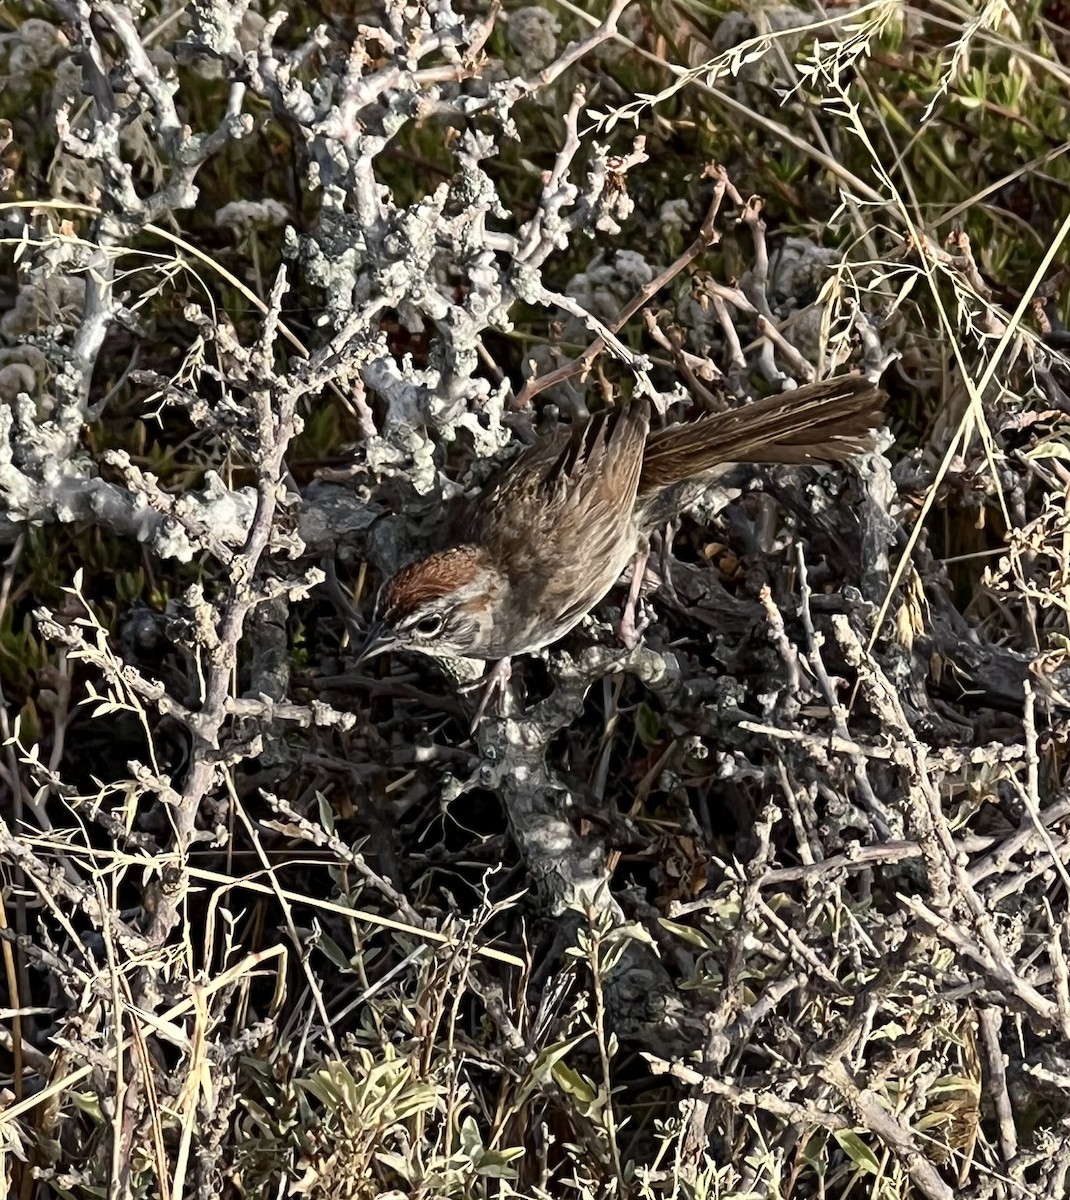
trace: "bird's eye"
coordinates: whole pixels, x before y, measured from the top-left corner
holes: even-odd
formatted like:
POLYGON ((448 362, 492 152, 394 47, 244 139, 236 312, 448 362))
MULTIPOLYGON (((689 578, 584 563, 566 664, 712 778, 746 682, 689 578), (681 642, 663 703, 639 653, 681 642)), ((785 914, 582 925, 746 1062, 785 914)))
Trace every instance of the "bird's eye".
POLYGON ((439 614, 429 614, 418 621, 414 628, 414 632, 423 637, 433 637, 441 630, 443 623, 443 617, 439 614))

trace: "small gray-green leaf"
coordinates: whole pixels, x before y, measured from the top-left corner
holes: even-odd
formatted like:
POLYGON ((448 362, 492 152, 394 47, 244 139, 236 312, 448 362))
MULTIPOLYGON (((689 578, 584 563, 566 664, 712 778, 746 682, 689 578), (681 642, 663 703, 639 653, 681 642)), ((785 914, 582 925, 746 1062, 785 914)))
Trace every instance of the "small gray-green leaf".
POLYGON ((875 1175, 879 1172, 879 1162, 872 1150, 868 1147, 855 1131, 851 1130, 834 1131, 834 1136, 839 1145, 855 1165, 862 1170, 875 1175))

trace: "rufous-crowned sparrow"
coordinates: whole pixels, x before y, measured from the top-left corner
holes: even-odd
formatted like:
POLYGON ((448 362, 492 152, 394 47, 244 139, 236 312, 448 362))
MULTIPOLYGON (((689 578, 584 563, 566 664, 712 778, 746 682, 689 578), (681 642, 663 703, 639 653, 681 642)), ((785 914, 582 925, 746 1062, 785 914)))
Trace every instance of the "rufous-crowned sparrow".
POLYGON ((645 563, 647 537, 658 497, 679 483, 737 463, 797 464, 838 462, 873 447, 873 428, 883 422, 884 393, 857 374, 808 385, 729 411, 651 432, 649 403, 643 398, 600 412, 579 426, 542 439, 522 452, 472 503, 462 541, 400 569, 381 589, 361 660, 394 649, 434 656, 503 660, 548 646, 567 634, 605 596, 633 559, 632 587, 621 633, 627 642, 635 638, 634 608, 645 563))

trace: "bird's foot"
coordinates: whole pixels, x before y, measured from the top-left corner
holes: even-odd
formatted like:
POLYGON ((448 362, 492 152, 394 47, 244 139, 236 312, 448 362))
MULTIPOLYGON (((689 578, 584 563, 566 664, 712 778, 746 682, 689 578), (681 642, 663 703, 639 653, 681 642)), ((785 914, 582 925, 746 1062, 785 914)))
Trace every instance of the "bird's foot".
POLYGON ((497 695, 504 696, 507 687, 512 675, 511 659, 507 657, 498 661, 490 671, 478 682, 483 684, 482 694, 470 726, 470 733, 474 733, 487 710, 493 698, 497 695))
POLYGON ((618 631, 619 640, 627 650, 633 650, 640 644, 643 634, 650 624, 649 618, 644 615, 637 620, 635 606, 629 602, 623 613, 618 631))
POLYGON ((651 622, 644 615, 637 620, 636 615, 645 574, 649 549, 645 547, 637 552, 633 560, 631 581, 627 600, 623 611, 618 633, 619 639, 628 650, 633 650, 638 646, 643 633, 651 622))

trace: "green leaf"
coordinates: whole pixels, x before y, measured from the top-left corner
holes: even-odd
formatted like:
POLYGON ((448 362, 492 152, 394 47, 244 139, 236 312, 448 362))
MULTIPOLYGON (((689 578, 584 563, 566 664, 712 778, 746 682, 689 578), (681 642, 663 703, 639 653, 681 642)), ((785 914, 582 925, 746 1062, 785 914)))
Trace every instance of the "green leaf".
POLYGON ((320 931, 317 939, 318 947, 333 964, 341 970, 348 973, 352 967, 350 959, 330 936, 320 931))
POLYGON ((484 1149, 481 1134, 474 1116, 468 1114, 462 1122, 459 1133, 462 1150, 472 1162, 480 1162, 484 1155, 484 1149))
POLYGON ((668 931, 686 943, 690 944, 703 951, 708 951, 712 949, 712 943, 701 930, 663 918, 659 918, 659 924, 668 931))
POLYGON ((818 1131, 808 1139, 803 1152, 804 1160, 816 1174, 820 1178, 824 1178, 827 1172, 828 1165, 827 1150, 827 1135, 825 1131, 818 1131))
POLYGON ((517 1178, 517 1172, 507 1165, 508 1163, 523 1156, 524 1152, 523 1148, 516 1147, 498 1151, 488 1151, 481 1157, 476 1168, 477 1174, 490 1178, 512 1180, 517 1178))
POLYGON ((374 1155, 374 1159, 390 1169, 407 1182, 411 1182, 412 1177, 410 1164, 404 1155, 386 1151, 377 1151, 374 1155))
POLYGON ((319 809, 321 823, 325 831, 329 834, 333 834, 335 830, 335 817, 333 809, 327 797, 321 792, 317 791, 316 796, 319 809))
POLYGON ((640 703, 635 710, 635 725, 636 733, 642 743, 648 747, 655 744, 660 740, 661 722, 659 717, 650 706, 644 703, 640 703))
POLYGON ((535 1089, 543 1085, 550 1078, 557 1063, 578 1044, 590 1035, 585 1032, 572 1039, 557 1043, 542 1050, 537 1056, 531 1067, 527 1078, 522 1085, 518 1098, 518 1103, 523 1103, 535 1089))
POLYGON ((868 1147, 855 1131, 851 1130, 835 1131, 834 1136, 841 1148, 855 1165, 861 1170, 874 1175, 879 1173, 879 1162, 872 1150, 868 1147))
POLYGON ((554 1079, 563 1092, 571 1096, 584 1105, 589 1105, 595 1101, 598 1093, 592 1084, 567 1064, 560 1062, 554 1066, 552 1071, 554 1079))

